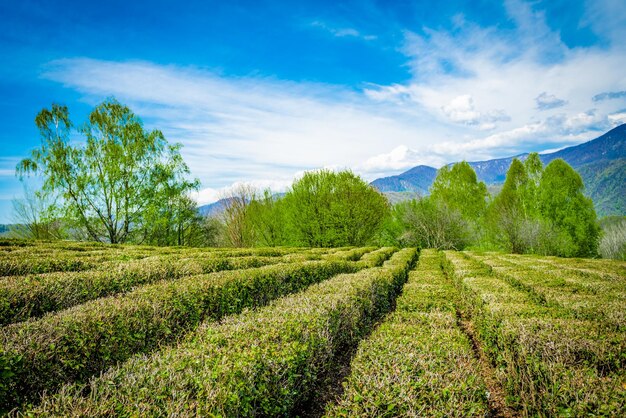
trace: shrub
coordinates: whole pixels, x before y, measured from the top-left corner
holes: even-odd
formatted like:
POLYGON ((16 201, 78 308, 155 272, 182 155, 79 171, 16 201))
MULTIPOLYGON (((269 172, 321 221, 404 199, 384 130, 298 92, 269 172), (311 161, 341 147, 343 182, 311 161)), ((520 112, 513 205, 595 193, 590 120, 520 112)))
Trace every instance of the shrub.
POLYGON ((131 290, 138 286, 162 280, 172 280, 191 275, 205 274, 217 271, 251 268, 280 262, 281 258, 271 257, 204 257, 175 259, 167 257, 146 259, 120 264, 110 264, 108 270, 90 270, 83 272, 74 272, 52 273, 36 276, 19 276, 8 278, 0 283, 0 324, 22 321, 32 317, 37 317, 46 313, 68 308, 93 299, 131 290))
POLYGON ((488 412, 486 388, 479 373, 479 366, 474 358, 470 342, 457 325, 454 303, 456 292, 453 285, 442 275, 437 252, 425 249, 421 254, 417 270, 411 272, 402 294, 398 299, 396 312, 390 314, 369 338, 361 342, 356 355, 351 364, 351 373, 344 387, 344 391, 337 403, 328 407, 326 413, 328 417, 354 417, 369 416, 384 417, 407 416, 475 416, 484 415, 488 412))
POLYGON ((315 382, 332 364, 338 353, 353 345, 371 329, 377 318, 390 309, 393 298, 400 289, 415 258, 416 250, 406 249, 397 253, 380 268, 367 269, 352 275, 342 275, 311 287, 301 294, 282 298, 265 308, 226 318, 219 324, 206 323, 179 344, 148 357, 137 357, 91 381, 86 398, 82 396, 82 386, 67 386, 56 395, 46 397, 33 414, 61 415, 134 415, 157 416, 275 416, 295 415, 298 407, 315 391, 315 382))
POLYGON ((620 221, 606 227, 603 232, 599 247, 599 252, 602 257, 620 260, 626 260, 626 219, 621 219, 620 221))
POLYGON ((4 384, 10 394, 8 401, 13 403, 35 398, 44 390, 51 390, 65 382, 80 381, 118 362, 125 360, 135 353, 149 351, 161 344, 174 339, 182 332, 192 328, 207 318, 216 319, 228 314, 239 312, 245 307, 260 306, 279 296, 299 290, 313 283, 324 280, 338 273, 355 271, 358 267, 354 263, 325 261, 285 265, 281 264, 254 269, 222 272, 201 276, 193 276, 173 281, 144 286, 128 294, 95 300, 38 320, 16 324, 3 328, 0 341, 4 350, 5 362, 21 359, 19 366, 4 384))
POLYGON ((500 371, 500 379, 508 393, 508 403, 525 415, 553 416, 560 415, 581 416, 587 414, 621 416, 626 413, 624 401, 626 390, 622 385, 624 378, 624 359, 625 341, 623 332, 608 328, 600 321, 575 319, 567 309, 536 297, 528 286, 518 286, 499 277, 491 267, 460 253, 446 252, 447 261, 445 265, 447 273, 455 279, 464 297, 464 310, 471 314, 484 350, 500 371))

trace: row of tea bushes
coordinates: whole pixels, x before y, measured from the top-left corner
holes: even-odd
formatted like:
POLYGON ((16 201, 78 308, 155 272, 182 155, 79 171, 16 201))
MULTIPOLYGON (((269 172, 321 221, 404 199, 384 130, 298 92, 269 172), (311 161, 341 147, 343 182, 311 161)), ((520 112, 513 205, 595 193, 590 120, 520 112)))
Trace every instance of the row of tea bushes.
POLYGON ((380 268, 371 268, 352 275, 342 275, 313 286, 299 294, 282 298, 262 309, 228 317, 219 323, 206 323, 176 346, 145 357, 137 357, 91 381, 87 388, 77 385, 64 387, 58 394, 45 397, 40 405, 31 412, 36 415, 117 416, 288 416, 296 414, 298 406, 313 394, 317 379, 331 368, 338 353, 357 343, 371 328, 377 319, 391 308, 394 297, 401 288, 416 257, 416 250, 406 249, 398 252, 380 268))
POLYGON ((0 261, 0 276, 6 276, 43 273, 62 271, 78 271, 91 269, 97 264, 91 261, 78 258, 59 257, 49 257, 42 255, 26 257, 21 255, 16 255, 11 257, 6 257, 0 261))
MULTIPOLYGON (((134 246, 113 246, 82 251, 67 249, 58 249, 48 244, 28 246, 20 250, 9 252, 0 252, 0 276, 8 276, 43 273, 81 271, 97 268, 102 269, 120 262, 142 259, 149 257, 164 257, 171 256, 178 259, 182 258, 206 256, 233 257, 258 256, 263 257, 277 257, 308 250, 304 249, 282 248, 183 248, 134 246)), ((81 243, 74 243, 78 248, 82 248, 81 243)))
POLYGON ((516 254, 498 254, 502 256, 521 264, 528 265, 538 268, 543 267, 550 270, 558 270, 578 273, 583 277, 590 277, 599 276, 604 278, 623 282, 626 281, 626 266, 623 261, 607 259, 565 258, 546 256, 522 255, 516 254))
POLYGON ((409 273, 409 279, 397 301, 396 311, 388 316, 370 337, 361 342, 356 355, 351 364, 351 373, 344 385, 344 392, 337 402, 327 406, 326 417, 365 417, 430 416, 452 417, 485 416, 488 412, 487 393, 469 340, 457 325, 456 312, 454 303, 458 294, 454 286, 443 274, 438 253, 434 250, 422 250, 417 269, 409 273))
POLYGON ((554 268, 550 269, 538 268, 503 257, 487 256, 474 256, 480 261, 490 266, 498 276, 510 282, 527 288, 546 304, 564 309, 570 312, 572 317, 602 322, 618 331, 626 332, 626 286, 624 282, 614 280, 597 275, 589 275, 581 276, 578 271, 554 268))
POLYGON ((367 253, 361 256, 359 260, 355 262, 359 267, 364 268, 368 268, 382 265, 385 261, 389 259, 398 249, 394 247, 383 247, 376 250, 367 253))
POLYGON ((484 350, 500 371, 500 379, 508 394, 507 403, 524 415, 554 416, 561 415, 574 416, 595 415, 626 416, 626 394, 624 365, 626 346, 624 335, 600 322, 575 319, 568 310, 537 297, 538 292, 524 284, 518 285, 494 272, 491 267, 462 253, 447 251, 445 264, 448 274, 455 279, 466 303, 464 309, 470 312, 484 350))
POLYGON ((330 260, 336 260, 357 261, 361 259, 364 255, 377 249, 374 247, 357 247, 359 248, 354 248, 342 250, 327 254, 322 258, 330 260))
POLYGON ((90 270, 82 272, 60 272, 26 276, 15 276, 0 280, 0 324, 5 324, 22 321, 29 318, 64 309, 98 298, 129 291, 139 286, 163 280, 173 280, 192 275, 206 274, 211 272, 259 267, 280 262, 280 258, 272 257, 239 257, 235 258, 206 257, 187 259, 161 258, 144 259, 110 266, 108 270, 90 270))
POLYGON ((343 261, 320 261, 267 266, 256 269, 227 271, 198 276, 185 277, 175 281, 167 281, 141 287, 131 293, 95 300, 42 318, 3 327, 0 342, 4 350, 0 364, 13 364, 14 368, 1 375, 0 388, 4 390, 2 402, 6 405, 14 405, 25 400, 34 399, 44 390, 52 390, 64 382, 81 381, 113 364, 125 360, 135 353, 147 352, 193 328, 206 319, 216 319, 229 314, 240 312, 243 308, 260 306, 277 297, 300 290, 339 273, 352 272, 358 268, 355 264, 343 261))
POLYGON ((121 263, 107 263, 92 270, 77 272, 60 272, 35 275, 6 277, 0 280, 0 325, 17 322, 74 306, 87 301, 131 290, 139 286, 163 280, 174 280, 182 277, 209 273, 226 270, 246 269, 284 262, 297 262, 319 258, 319 255, 306 252, 298 252, 284 256, 247 256, 231 257, 218 254, 198 255, 192 258, 177 258, 173 256, 165 256, 153 257, 121 263))

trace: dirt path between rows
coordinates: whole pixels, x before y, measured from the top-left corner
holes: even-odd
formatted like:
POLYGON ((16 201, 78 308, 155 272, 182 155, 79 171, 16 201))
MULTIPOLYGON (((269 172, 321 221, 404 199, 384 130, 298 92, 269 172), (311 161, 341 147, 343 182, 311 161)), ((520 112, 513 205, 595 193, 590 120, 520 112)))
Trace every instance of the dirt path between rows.
POLYGON ((506 405, 506 395, 504 389, 496 376, 496 370, 482 349, 471 321, 463 317, 462 313, 457 310, 457 324, 461 330, 465 333, 471 343, 475 358, 479 361, 480 374, 487 388, 489 394, 488 398, 489 412, 489 417, 506 418, 517 417, 521 415, 506 405))

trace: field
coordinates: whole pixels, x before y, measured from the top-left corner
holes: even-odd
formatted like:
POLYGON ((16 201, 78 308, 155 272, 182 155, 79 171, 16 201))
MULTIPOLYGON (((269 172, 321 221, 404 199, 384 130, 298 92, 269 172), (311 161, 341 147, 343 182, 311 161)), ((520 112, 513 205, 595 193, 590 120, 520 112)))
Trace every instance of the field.
POLYGON ((0 247, 0 411, 11 416, 390 416, 626 416, 626 263, 606 260, 570 259, 505 254, 365 247, 324 249, 296 248, 208 249, 166 248, 61 242, 2 241, 0 247))

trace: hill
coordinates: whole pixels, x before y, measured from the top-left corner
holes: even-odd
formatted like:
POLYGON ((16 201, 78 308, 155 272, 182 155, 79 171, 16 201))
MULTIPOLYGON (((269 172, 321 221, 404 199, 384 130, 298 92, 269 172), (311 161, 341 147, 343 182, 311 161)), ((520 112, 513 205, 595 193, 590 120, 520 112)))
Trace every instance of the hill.
POLYGON ((382 192, 414 192, 422 195, 427 194, 430 186, 436 177, 437 169, 427 166, 419 165, 399 175, 374 180, 371 184, 382 192))
MULTIPOLYGON (((540 154, 542 161, 546 164, 560 157, 580 173, 586 188, 586 194, 593 199, 598 216, 619 215, 626 215, 626 124, 623 124, 595 139, 585 143, 563 149, 553 153, 540 154)), ((397 194, 401 192, 412 192, 425 195, 435 178, 437 170, 432 167, 419 165, 401 174, 374 180, 371 184, 385 194, 393 193, 396 201, 399 196, 412 196, 409 194, 397 194)), ((496 186, 503 183, 509 166, 513 158, 525 159, 528 153, 510 157, 469 163, 476 171, 478 178, 491 186, 496 186)))
POLYGON ((198 207, 198 212, 203 216, 213 217, 221 214, 226 206, 228 199, 220 199, 218 201, 198 207))

